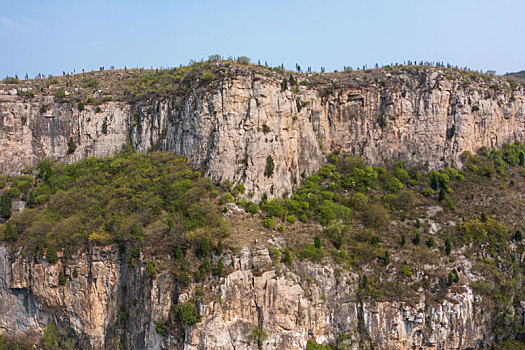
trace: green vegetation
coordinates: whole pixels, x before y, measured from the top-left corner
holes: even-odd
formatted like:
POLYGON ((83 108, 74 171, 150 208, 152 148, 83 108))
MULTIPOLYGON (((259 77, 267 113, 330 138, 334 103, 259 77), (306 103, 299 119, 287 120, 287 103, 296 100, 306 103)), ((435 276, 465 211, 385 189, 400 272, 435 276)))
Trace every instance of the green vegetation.
POLYGON ((186 325, 190 326, 200 322, 200 318, 201 318, 199 313, 197 307, 193 301, 189 301, 189 302, 178 305, 178 311, 177 311, 180 319, 183 324, 186 325))
POLYGON ((272 157, 270 156, 272 155, 268 155, 266 162, 266 164, 264 174, 268 178, 272 176, 274 171, 274 162, 272 157))
POLYGON ((332 349, 329 345, 325 346, 319 344, 312 340, 308 340, 306 350, 330 350, 332 349))
POLYGON ((7 194, 2 194, 0 197, 0 214, 3 218, 8 219, 11 217, 11 213, 12 203, 11 197, 7 194))
POLYGON ((65 349, 78 349, 77 341, 72 330, 66 327, 58 328, 55 322, 51 321, 46 327, 42 339, 42 348, 46 350, 65 349))
POLYGON ((164 337, 168 336, 169 332, 165 322, 155 322, 155 329, 157 334, 164 337))
POLYGON ((259 349, 263 349, 263 342, 267 340, 268 339, 268 335, 266 331, 261 327, 257 327, 252 330, 252 332, 248 335, 248 339, 252 342, 256 343, 258 348, 259 349))
POLYGON ((68 142, 67 154, 71 154, 75 152, 77 146, 76 145, 72 137, 71 136, 68 142))
MULTIPOLYGON (((22 178, 15 179, 6 193, 15 188, 27 192, 29 208, 14 215, 4 230, 4 239, 24 245, 25 249, 38 253, 47 249, 46 258, 49 263, 57 262, 57 251, 66 248, 74 250, 90 244, 105 244, 116 243, 130 249, 154 247, 169 251, 177 245, 191 246, 200 237, 205 237, 200 244, 200 255, 208 257, 211 247, 205 248, 206 242, 211 246, 211 238, 203 235, 204 231, 216 237, 227 237, 230 231, 229 224, 220 216, 216 196, 216 190, 212 183, 190 168, 183 158, 164 153, 153 153, 148 156, 125 152, 111 158, 101 159, 92 158, 70 165, 53 164, 47 160, 41 163, 35 181, 22 178)), ((149 275, 154 278, 155 262, 149 262, 146 268, 149 275)), ((130 255, 130 262, 137 260, 130 255)), ((14 194, 23 195, 18 190, 14 194)), ((2 198, 9 198, 5 193, 2 198)))

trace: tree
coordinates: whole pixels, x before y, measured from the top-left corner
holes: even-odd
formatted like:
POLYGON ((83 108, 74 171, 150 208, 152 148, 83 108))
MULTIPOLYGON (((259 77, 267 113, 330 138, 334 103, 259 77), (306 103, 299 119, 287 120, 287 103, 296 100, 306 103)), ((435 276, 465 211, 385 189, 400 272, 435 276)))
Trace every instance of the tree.
POLYGON ((385 251, 384 260, 385 266, 388 266, 390 263, 390 259, 389 252, 387 251, 385 251))
POLYGON ((518 229, 518 231, 517 229, 514 236, 514 240, 517 242, 521 242, 523 239, 523 235, 522 231, 518 229))
POLYGON ((447 238, 445 241, 445 253, 446 255, 450 255, 451 253, 451 244, 450 239, 447 238))
POLYGON ((70 154, 74 153, 77 147, 72 137, 70 137, 68 144, 68 149, 67 153, 70 154))
POLYGON ((190 326, 200 322, 201 318, 199 311, 197 307, 193 301, 188 301, 188 302, 180 305, 179 312, 179 317, 183 324, 185 325, 189 325, 190 326))
POLYGON ((10 197, 6 194, 3 194, 0 198, 0 215, 6 219, 9 219, 11 215, 12 201, 10 197))
POLYGON ((59 345, 59 335, 57 326, 54 321, 51 321, 46 327, 42 339, 44 349, 49 350, 54 349, 58 349, 59 345))
POLYGON ((270 177, 273 175, 274 169, 274 162, 272 157, 270 156, 272 155, 268 155, 266 162, 266 166, 265 168, 264 175, 269 178, 270 177))
POLYGON ((406 239, 405 234, 402 234, 400 245, 402 246, 406 245, 406 239))
POLYGON ((11 223, 7 223, 6 226, 4 235, 6 241, 10 241, 12 242, 17 240, 18 238, 18 234, 16 230, 14 230, 10 224, 11 223))
POLYGON ((320 249, 322 246, 321 238, 319 236, 315 236, 314 243, 315 247, 318 249, 320 249))
POLYGON ((102 124, 102 130, 103 134, 105 134, 106 136, 107 132, 107 122, 105 119, 102 124))
POLYGON ((414 245, 419 245, 420 243, 420 236, 419 232, 417 232, 415 237, 413 241, 414 245))
POLYGON ((58 257, 56 249, 53 245, 50 245, 47 250, 46 255, 46 261, 51 264, 53 264, 57 262, 58 261, 58 257))
POLYGON ((222 276, 222 275, 224 271, 224 264, 222 259, 219 259, 218 264, 217 262, 217 267, 216 271, 218 276, 222 276))
POLYGON ((182 260, 184 256, 184 254, 183 253, 180 245, 177 245, 175 250, 175 254, 174 254, 176 259, 178 260, 182 260))
POLYGON ((221 240, 219 240, 216 247, 216 251, 219 256, 222 255, 223 251, 223 244, 221 240))

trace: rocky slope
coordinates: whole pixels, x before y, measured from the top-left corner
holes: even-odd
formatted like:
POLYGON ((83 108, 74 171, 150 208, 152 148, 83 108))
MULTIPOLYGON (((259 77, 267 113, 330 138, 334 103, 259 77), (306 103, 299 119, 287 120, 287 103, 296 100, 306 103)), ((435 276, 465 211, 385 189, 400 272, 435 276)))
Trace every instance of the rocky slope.
POLYGON ((371 165, 401 160, 410 165, 422 162, 435 169, 446 164, 459 165, 462 152, 486 146, 492 148, 504 143, 524 140, 525 96, 523 87, 514 81, 510 83, 500 78, 452 73, 447 69, 398 70, 394 72, 383 71, 371 76, 346 74, 296 75, 300 84, 283 90, 281 78, 245 67, 230 68, 230 73, 218 78, 205 89, 194 88, 191 92, 167 98, 160 98, 131 102, 106 102, 97 107, 89 104, 80 112, 75 104, 55 102, 52 96, 38 95, 31 99, 19 97, 15 88, 0 91, 0 173, 14 174, 46 157, 68 162, 91 156, 103 156, 116 153, 128 139, 137 150, 145 151, 151 148, 173 151, 184 155, 192 165, 202 168, 208 176, 220 181, 228 179, 234 183, 243 183, 257 200, 265 193, 270 196, 290 192, 302 175, 313 173, 325 160, 325 156, 335 149, 362 155, 371 165), (264 175, 269 156, 275 167, 271 176, 264 175), (68 142, 71 138, 76 142, 76 151, 68 154, 68 142))
POLYGON ((212 279, 203 284, 195 284, 183 289, 166 273, 152 279, 145 274, 144 266, 134 267, 125 264, 116 247, 99 248, 74 256, 65 264, 51 265, 44 261, 12 253, 3 245, 0 249, 0 327, 7 336, 38 338, 48 323, 53 319, 62 327, 69 327, 76 333, 82 347, 98 349, 123 347, 131 349, 257 349, 257 338, 249 335, 258 329, 268 335, 259 338, 261 346, 266 349, 304 349, 309 338, 321 343, 336 342, 348 349, 358 349, 371 346, 378 349, 455 349, 478 348, 495 340, 490 328, 493 319, 468 287, 450 293, 439 303, 428 302, 422 292, 420 301, 412 305, 398 301, 376 302, 358 299, 357 276, 348 272, 338 273, 335 266, 296 262, 291 270, 283 265, 274 266, 266 249, 248 248, 224 257, 228 272, 225 277, 212 279), (201 292, 198 307, 203 319, 195 326, 184 326, 177 320, 162 337, 156 330, 157 323, 169 320, 175 305, 189 300, 201 292), (65 270, 68 278, 64 285, 59 284, 58 273, 65 270))

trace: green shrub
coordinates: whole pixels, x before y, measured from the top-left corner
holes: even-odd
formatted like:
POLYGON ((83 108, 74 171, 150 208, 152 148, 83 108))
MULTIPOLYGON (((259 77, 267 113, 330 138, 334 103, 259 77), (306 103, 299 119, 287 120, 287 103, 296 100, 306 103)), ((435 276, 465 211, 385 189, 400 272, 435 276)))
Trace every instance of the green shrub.
POLYGON ((368 197, 364 194, 360 192, 356 192, 351 195, 349 203, 354 209, 360 211, 364 211, 368 206, 368 197))
POLYGON ((169 336, 168 335, 169 333, 165 322, 155 322, 155 327, 156 333, 163 337, 169 336))
POLYGON ((408 180, 410 177, 407 171, 400 167, 397 167, 395 170, 394 175, 398 180, 403 182, 408 180))
POLYGON ((227 192, 222 194, 219 204, 224 205, 222 204, 230 203, 234 202, 234 197, 231 193, 227 192))
POLYGON ((412 268, 406 263, 404 263, 400 268, 399 272, 402 276, 406 277, 410 277, 414 275, 414 272, 412 268))
POLYGON ((268 201, 262 204, 261 207, 262 210, 265 211, 268 216, 275 216, 280 218, 283 219, 285 218, 286 210, 280 205, 278 201, 274 200, 275 201, 268 201))
POLYGON ((250 201, 239 201, 238 204, 240 207, 245 208, 243 209, 249 213, 254 214, 255 214, 259 211, 259 207, 257 204, 250 201))
POLYGON ((78 111, 81 112, 85 109, 85 107, 83 103, 81 102, 79 102, 77 106, 78 111))
POLYGON ((211 72, 206 72, 208 73, 203 74, 201 78, 201 81, 204 83, 206 83, 212 80, 214 76, 213 75, 211 72))
POLYGON ((240 195, 245 193, 245 186, 242 184, 237 184, 233 189, 233 195, 236 196, 240 195))
POLYGON ((51 321, 46 327, 42 338, 43 348, 46 350, 51 350, 58 349, 59 347, 59 334, 58 329, 54 321, 51 321))
POLYGON ((197 308, 197 307, 193 301, 188 301, 187 303, 183 303, 179 305, 178 314, 180 319, 184 325, 186 325, 190 326, 200 322, 201 318, 201 317, 197 308))
POLYGON ((97 79, 93 79, 91 80, 84 86, 95 89, 96 88, 99 86, 99 81, 97 79))
POLYGON ((262 328, 261 327, 257 327, 252 330, 252 332, 248 335, 248 339, 252 342, 256 343, 258 349, 262 349, 263 347, 262 346, 263 342, 267 340, 268 339, 268 335, 266 331, 262 328))
POLYGON ((390 193, 396 193, 403 188, 403 185, 396 177, 392 176, 385 181, 384 186, 385 190, 390 193))
POLYGON ((305 244, 302 249, 302 250, 299 255, 301 258, 309 260, 315 262, 319 262, 324 258, 325 254, 324 250, 322 248, 318 248, 314 245, 310 244, 305 244))
POLYGON ((364 223, 369 226, 377 228, 382 228, 387 225, 390 221, 390 217, 388 212, 385 208, 381 206, 376 204, 372 204, 367 207, 362 213, 361 217, 364 223))
POLYGON ((61 102, 65 102, 66 96, 65 92, 61 90, 58 90, 54 95, 55 100, 60 103, 61 102))
POLYGON ((312 340, 308 340, 307 343, 306 350, 329 350, 332 348, 329 346, 324 346, 321 344, 319 344, 312 340))
POLYGON ((435 239, 433 237, 429 237, 426 242, 426 244, 429 248, 433 248, 435 245, 435 239))
POLYGON ((16 230, 12 228, 11 224, 8 222, 5 227, 5 229, 4 236, 6 241, 15 242, 18 238, 18 234, 16 230))
POLYGON ((292 224, 295 223, 296 219, 296 217, 292 215, 288 215, 290 216, 287 216, 287 221, 292 224))
POLYGON ((155 260, 150 260, 146 265, 145 269, 147 274, 150 278, 155 279, 157 274, 156 268, 156 264, 155 260))
POLYGON ((274 219, 273 217, 270 217, 263 219, 261 223, 263 227, 271 229, 275 226, 274 219))

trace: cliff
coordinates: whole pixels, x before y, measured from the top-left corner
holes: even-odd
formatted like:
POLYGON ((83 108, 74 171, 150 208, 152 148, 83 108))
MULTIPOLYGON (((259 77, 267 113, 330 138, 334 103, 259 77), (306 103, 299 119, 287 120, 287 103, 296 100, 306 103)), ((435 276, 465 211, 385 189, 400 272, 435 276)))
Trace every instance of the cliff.
POLYGON ((461 155, 466 152, 525 140, 525 94, 522 82, 441 67, 402 67, 349 73, 295 74, 265 67, 218 62, 161 72, 100 72, 0 86, 0 174, 27 176, 0 179, 0 328, 1 335, 33 345, 44 344, 56 323, 59 335, 84 349, 296 349, 333 344, 338 349, 464 349, 488 347, 505 340, 524 339, 525 309, 523 286, 525 266, 522 214, 525 186, 525 144, 506 145, 502 150, 461 155), (130 146, 141 153, 125 152, 111 159, 92 160, 69 166, 50 164, 35 169, 40 160, 50 158, 64 163, 112 155, 130 146), (191 170, 182 158, 152 150, 168 151, 183 155, 198 171, 191 170), (275 198, 296 191, 293 196, 258 202, 265 195, 275 198), (465 164, 464 172, 449 167, 440 172, 426 171, 465 164), (348 155, 362 155, 365 163, 348 155), (215 184, 200 175, 211 176, 215 184))
POLYGON ((5 335, 38 338, 51 320, 74 331, 82 347, 98 349, 124 347, 131 349, 257 349, 259 345, 266 349, 304 349, 309 338, 321 343, 336 342, 343 348, 354 349, 372 346, 377 349, 455 349, 478 348, 494 342, 491 313, 484 309, 481 301, 467 286, 449 294, 438 303, 428 300, 422 292, 419 301, 413 304, 396 301, 378 302, 358 299, 357 276, 349 272, 337 273, 337 267, 330 264, 324 266, 303 262, 295 262, 292 270, 284 265, 273 266, 267 249, 247 248, 223 257, 229 274, 222 278, 212 278, 204 284, 193 284, 188 288, 181 288, 169 274, 162 274, 151 280, 145 271, 144 264, 134 267, 125 264, 116 247, 98 248, 74 256, 64 264, 51 265, 43 260, 36 260, 10 252, 4 245, 0 250, 0 324, 5 335), (201 314, 201 321, 193 327, 186 326, 179 321, 173 321, 174 306, 192 299, 197 293, 201 301, 197 304, 201 314), (157 324, 171 324, 162 336, 156 331, 157 324), (64 270, 68 278, 62 286, 58 281, 58 273, 64 270), (252 335, 258 329, 267 336, 257 338, 252 335))
POLYGON ((0 91, 0 173, 14 174, 44 158, 71 162, 90 156, 100 157, 116 153, 127 140, 139 151, 151 149, 170 150, 185 156, 193 166, 203 169, 205 174, 217 181, 229 180, 235 184, 241 183, 259 199, 265 193, 271 197, 288 192, 302 179, 301 175, 314 173, 324 162, 326 155, 335 150, 361 155, 373 165, 402 160, 409 165, 423 163, 434 169, 448 165, 461 166, 461 153, 485 146, 489 148, 524 140, 525 98, 523 86, 512 81, 442 68, 404 68, 393 71, 382 70, 371 73, 297 74, 295 80, 288 78, 288 73, 275 73, 262 68, 241 66, 224 68, 228 74, 222 74, 204 87, 198 84, 171 96, 88 104, 80 110, 75 103, 58 102, 49 92, 29 99, 22 96, 30 87, 0 91), (270 156, 275 167, 271 175, 265 172, 270 156), (68 153, 68 143, 71 137, 77 150, 68 153), (284 89, 282 82, 288 79, 295 84, 284 89))

